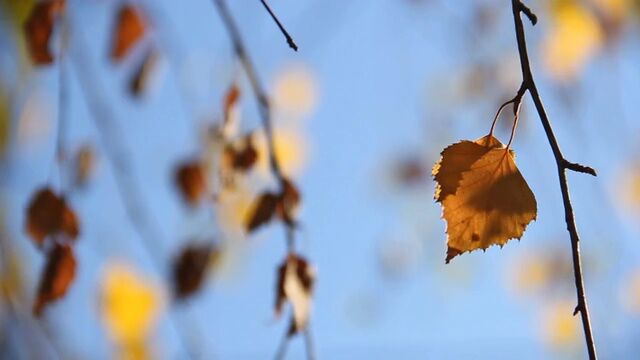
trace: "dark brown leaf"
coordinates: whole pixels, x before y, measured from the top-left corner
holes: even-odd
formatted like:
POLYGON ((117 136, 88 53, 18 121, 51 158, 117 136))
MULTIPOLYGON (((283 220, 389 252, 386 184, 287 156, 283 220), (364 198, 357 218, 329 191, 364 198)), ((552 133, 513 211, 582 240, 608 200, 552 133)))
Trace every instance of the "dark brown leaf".
POLYGON ((123 59, 126 55, 137 43, 144 35, 146 30, 146 21, 136 7, 127 4, 121 7, 117 16, 117 22, 112 43, 111 56, 112 59, 118 61, 123 59))
POLYGON ((175 174, 175 182, 183 198, 189 206, 196 206, 206 195, 207 191, 207 183, 205 173, 201 163, 197 161, 191 161, 183 164, 178 167, 175 174))
POLYGON ((67 244, 60 244, 56 243, 49 253, 47 261, 40 279, 37 297, 33 309, 34 315, 40 316, 45 306, 59 299, 65 295, 75 276, 76 268, 76 263, 71 246, 67 244))
POLYGON ((200 288, 206 276, 208 267, 213 256, 216 251, 212 245, 208 244, 194 244, 184 248, 174 262, 173 273, 174 290, 175 296, 179 299, 187 298, 197 292, 200 288))
POLYGON ((31 12, 24 26, 24 30, 26 35, 27 45, 33 62, 38 65, 44 65, 52 63, 54 58, 49 48, 49 43, 51 35, 53 31, 54 24, 60 13, 64 10, 65 4, 65 0, 50 0, 36 3, 31 12))
POLYGON ((286 223, 290 225, 294 225, 293 214, 300 202, 301 196, 295 185, 288 179, 284 179, 282 185, 282 192, 280 195, 277 212, 280 218, 286 223))
POLYGON ((46 187, 37 192, 33 197, 27 209, 27 214, 26 231, 39 246, 43 245, 44 241, 47 236, 55 235, 59 233, 65 234, 69 239, 75 239, 79 233, 79 225, 75 213, 68 207, 64 198, 58 197, 50 188, 46 187))
POLYGON ((242 140, 240 145, 236 147, 232 145, 228 145, 225 149, 224 156, 230 167, 237 171, 245 172, 251 169, 255 164, 258 158, 258 153, 253 143, 252 136, 247 134, 242 140))
POLYGON ((247 232, 252 232, 262 225, 268 223, 272 218, 276 212, 279 200, 279 196, 269 192, 265 192, 256 200, 245 224, 247 232))

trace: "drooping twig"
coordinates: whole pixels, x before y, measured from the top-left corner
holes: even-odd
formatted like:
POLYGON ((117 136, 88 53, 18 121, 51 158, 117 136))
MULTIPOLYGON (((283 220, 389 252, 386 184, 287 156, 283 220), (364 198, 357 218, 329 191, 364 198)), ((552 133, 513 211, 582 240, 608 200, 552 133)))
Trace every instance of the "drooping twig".
POLYGON ((295 51, 297 51, 298 47, 291 36, 281 23, 278 18, 267 3, 266 0, 261 0, 261 2, 276 24, 282 33, 285 37, 288 45, 291 48, 295 51))
POLYGON ((512 9, 514 20, 517 43, 523 80, 521 89, 530 93, 539 116, 554 156, 558 172, 565 213, 565 219, 571 242, 575 283, 577 295, 577 305, 574 312, 574 316, 579 312, 581 316, 587 349, 590 359, 595 360, 597 356, 584 287, 581 262, 580 247, 580 240, 576 224, 565 171, 570 170, 596 176, 596 171, 590 167, 570 162, 566 160, 562 153, 546 112, 533 77, 528 56, 523 22, 521 17, 523 13, 535 25, 537 21, 535 14, 520 0, 512 0, 512 9))
MULTIPOLYGON (((237 57, 241 63, 251 85, 252 90, 257 100, 262 124, 265 134, 270 168, 272 175, 277 181, 279 185, 281 194, 285 192, 288 185, 288 181, 285 177, 275 151, 271 110, 269 98, 259 79, 254 65, 246 49, 238 28, 224 0, 213 0, 224 24, 227 30, 237 57)), ((295 251, 295 221, 282 221, 285 228, 288 253, 291 254, 295 251)), ((287 343, 289 338, 289 334, 285 332, 285 336, 280 344, 276 355, 276 359, 283 357, 286 352, 287 343)), ((305 335, 307 339, 306 343, 307 357, 310 360, 315 359, 310 333, 306 331, 305 335)), ((285 218, 292 219, 289 214, 285 214, 285 218)), ((272 14, 264 0, 263 3, 268 10, 272 14)))

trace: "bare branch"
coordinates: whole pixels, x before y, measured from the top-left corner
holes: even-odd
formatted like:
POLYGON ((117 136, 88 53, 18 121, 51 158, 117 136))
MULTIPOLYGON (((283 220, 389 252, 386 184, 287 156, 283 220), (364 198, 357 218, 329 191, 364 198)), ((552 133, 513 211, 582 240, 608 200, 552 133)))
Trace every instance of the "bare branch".
POLYGON ((596 176, 596 171, 592 168, 567 161, 562 154, 544 107, 533 77, 527 51, 524 28, 520 13, 525 14, 534 25, 538 19, 529 8, 520 0, 512 0, 512 9, 524 87, 530 93, 546 134, 556 162, 565 212, 565 219, 571 242, 575 283, 577 295, 577 304, 574 315, 580 311, 589 358, 593 360, 597 359, 596 349, 593 337, 583 279, 580 254, 579 237, 569 192, 566 170, 571 170, 596 176))

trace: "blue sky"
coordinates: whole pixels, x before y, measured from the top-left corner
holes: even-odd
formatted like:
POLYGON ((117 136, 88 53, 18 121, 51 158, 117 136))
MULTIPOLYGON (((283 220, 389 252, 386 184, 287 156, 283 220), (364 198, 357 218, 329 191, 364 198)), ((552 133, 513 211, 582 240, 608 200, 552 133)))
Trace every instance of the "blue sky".
MULTIPOLYGON (((297 181, 304 195, 300 249, 316 266, 319 272, 311 327, 320 359, 528 358, 583 358, 581 338, 576 349, 561 353, 549 351, 540 335, 539 321, 545 298, 517 298, 504 283, 519 257, 537 249, 553 249, 569 263, 570 252, 552 155, 529 98, 523 105, 523 119, 514 143, 518 164, 538 200, 538 217, 520 242, 459 257, 444 266, 445 236, 439 208, 431 199, 433 185, 429 178, 416 189, 399 189, 388 182, 391 161, 405 154, 416 154, 430 167, 443 147, 458 140, 477 138, 487 133, 497 105, 517 91, 519 69, 503 65, 500 72, 514 71, 513 76, 495 80, 494 91, 467 99, 450 99, 451 85, 474 63, 517 60, 511 19, 506 5, 492 30, 469 36, 469 0, 448 4, 413 1, 331 1, 313 2, 281 0, 271 4, 300 46, 299 53, 292 53, 258 1, 232 1, 230 6, 265 85, 271 90, 279 72, 301 64, 314 75, 318 92, 318 107, 301 122, 311 147, 306 169, 297 181), (390 240, 409 248, 417 260, 399 277, 386 277, 379 267, 378 254, 390 240), (517 84, 511 91, 500 86, 506 81, 517 84)), ((105 46, 115 3, 70 1, 72 24, 86 43, 100 91, 122 133, 118 137, 130 150, 134 177, 156 226, 159 254, 168 258, 179 246, 192 221, 172 189, 171 170, 177 162, 195 152, 199 143, 193 132, 193 122, 208 117, 235 75, 239 73, 224 29, 210 1, 181 2, 141 1, 157 29, 155 33, 166 69, 158 88, 142 101, 127 99, 123 89, 128 67, 108 64, 105 46)), ((605 357, 628 355, 639 332, 636 319, 620 310, 618 291, 625 274, 639 265, 637 214, 625 214, 615 203, 615 187, 625 163, 637 161, 639 126, 635 104, 639 89, 637 36, 629 35, 616 55, 595 57, 573 87, 571 106, 561 100, 564 94, 543 71, 537 45, 548 24, 543 16, 538 27, 527 26, 534 71, 563 151, 570 160, 590 164, 600 171, 597 179, 577 174, 569 175, 585 260, 586 282, 598 345, 605 357)), ((174 327, 192 329, 203 358, 244 359, 272 357, 284 330, 287 320, 273 321, 272 308, 276 264, 281 262, 285 249, 281 227, 273 226, 252 237, 234 276, 215 280, 187 306, 171 307, 155 335, 163 358, 182 358, 174 327)), ((99 168, 91 187, 70 200, 82 218, 83 234, 76 248, 81 270, 68 296, 51 308, 44 322, 71 358, 86 358, 111 352, 98 316, 96 295, 102 267, 112 259, 125 259, 162 282, 163 275, 157 273, 126 217, 107 158, 100 153, 99 168)), ((15 145, 3 168, 2 192, 7 204, 7 225, 28 262, 27 274, 34 285, 42 260, 22 231, 23 209, 32 191, 51 178, 53 132, 36 142, 15 145)), ((72 146, 88 139, 101 144, 77 80, 90 69, 71 70, 68 141, 72 146)), ((34 71, 19 98, 40 91, 54 114, 57 76, 53 68, 34 71)), ((259 125, 254 101, 248 95, 241 112, 249 128, 259 125)), ((290 359, 304 358, 303 340, 295 337, 290 345, 290 359)), ((572 299, 573 283, 560 290, 562 297, 572 299)), ((497 134, 506 142, 509 133, 504 126, 497 134)), ((3 60, 3 75, 12 67, 3 60)))

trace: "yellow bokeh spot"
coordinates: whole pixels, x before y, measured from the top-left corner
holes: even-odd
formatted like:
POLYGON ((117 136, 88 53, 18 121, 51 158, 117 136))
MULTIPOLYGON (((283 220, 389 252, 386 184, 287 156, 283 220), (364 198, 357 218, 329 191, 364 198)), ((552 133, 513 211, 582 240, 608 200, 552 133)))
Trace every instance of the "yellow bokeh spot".
POLYGON ((580 317, 573 317, 573 312, 575 305, 574 301, 566 300, 554 302, 548 305, 543 312, 541 328, 542 337, 544 341, 549 347, 557 349, 567 348, 571 348, 579 344, 580 339, 579 326, 580 317))
MULTIPOLYGON (((307 140, 302 132, 298 129, 282 128, 276 128, 274 131, 274 143, 276 156, 286 176, 291 176, 299 174, 303 169, 306 163, 308 150, 307 140)), ((258 164, 258 169, 261 173, 266 175, 270 174, 267 144, 266 139, 263 133, 259 133, 255 138, 256 142, 255 144, 259 155, 258 164)))
POLYGON ((226 231, 231 233, 244 231, 244 225, 245 221, 249 215, 253 202, 253 198, 250 191, 241 184, 236 184, 235 188, 229 189, 223 188, 220 194, 216 205, 217 211, 217 218, 220 224, 226 231))
POLYGON ((317 102, 317 95, 316 82, 311 72, 304 66, 297 65, 287 69, 279 74, 276 80, 275 86, 274 97, 275 103, 277 108, 297 115, 306 115, 313 111, 317 102))
POLYGON ((549 262, 539 255, 528 255, 525 257, 517 260, 512 263, 508 272, 508 287, 517 295, 527 295, 534 294, 542 290, 549 282, 552 275, 549 262))
POLYGON ((562 1, 552 8, 552 22, 551 29, 542 42, 542 52, 547 69, 554 78, 560 81, 572 80, 584 67, 589 59, 598 51, 603 41, 603 33, 596 17, 586 8, 573 1, 562 1))
POLYGON ((159 287, 142 277, 129 267, 123 264, 111 264, 106 269, 102 282, 101 296, 102 316, 108 331, 113 340, 121 346, 131 346, 142 343, 146 340, 156 324, 162 307, 162 293, 159 287))
POLYGON ((617 196, 620 202, 626 208, 623 210, 640 210, 640 165, 636 165, 625 169, 621 176, 620 180, 621 184, 614 184, 615 188, 618 192, 617 196))

